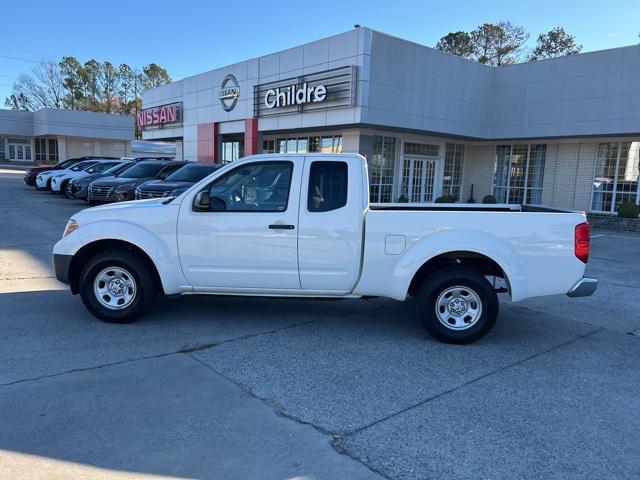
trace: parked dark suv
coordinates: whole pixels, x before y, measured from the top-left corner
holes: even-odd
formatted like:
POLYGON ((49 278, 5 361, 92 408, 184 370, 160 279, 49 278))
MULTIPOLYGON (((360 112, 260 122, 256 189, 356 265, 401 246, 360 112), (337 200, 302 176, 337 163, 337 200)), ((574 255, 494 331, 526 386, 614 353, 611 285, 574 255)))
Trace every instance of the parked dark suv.
POLYGON ((187 164, 173 173, 164 180, 154 180, 146 182, 141 185, 135 190, 135 199, 145 199, 163 197, 176 197, 182 193, 194 184, 207 176, 223 165, 221 164, 205 164, 193 162, 187 162, 187 164))
POLYGON ((118 177, 111 177, 95 180, 89 184, 87 201, 91 204, 100 203, 107 203, 134 200, 135 196, 135 189, 141 184, 150 180, 157 179, 164 179, 183 166, 186 162, 181 162, 158 160, 144 160, 138 162, 118 177))
POLYGON ((120 164, 100 173, 95 173, 70 180, 67 184, 64 192, 68 198, 77 199, 87 199, 88 193, 88 187, 90 183, 98 179, 110 177, 115 177, 121 174, 126 170, 130 168, 135 164, 133 160, 125 160, 120 164))

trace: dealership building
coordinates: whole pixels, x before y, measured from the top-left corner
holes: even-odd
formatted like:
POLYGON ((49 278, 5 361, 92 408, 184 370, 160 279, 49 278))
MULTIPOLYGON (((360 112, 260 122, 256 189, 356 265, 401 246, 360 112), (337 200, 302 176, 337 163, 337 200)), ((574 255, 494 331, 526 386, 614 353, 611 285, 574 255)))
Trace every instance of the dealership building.
POLYGON ((56 163, 65 159, 90 155, 99 155, 120 157, 131 155, 131 141, 135 138, 134 121, 133 117, 73 110, 46 108, 34 112, 26 111, 0 110, 0 161, 46 163, 56 163))
POLYGON ((143 109, 136 118, 145 139, 175 142, 183 159, 204 162, 228 162, 253 153, 359 152, 367 158, 373 202, 431 202, 443 195, 452 195, 460 201, 481 201, 485 195, 494 195, 498 202, 538 204, 613 214, 621 201, 638 202, 638 167, 640 151, 640 45, 494 68, 366 28, 359 29, 196 75, 143 93, 143 109))

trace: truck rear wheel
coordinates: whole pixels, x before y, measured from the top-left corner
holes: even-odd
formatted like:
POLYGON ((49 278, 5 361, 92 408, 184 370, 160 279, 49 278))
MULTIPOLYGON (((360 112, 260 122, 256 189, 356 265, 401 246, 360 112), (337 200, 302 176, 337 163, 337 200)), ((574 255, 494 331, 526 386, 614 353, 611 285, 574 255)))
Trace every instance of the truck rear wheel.
POLYGON ((96 317, 106 322, 115 323, 129 323, 134 321, 144 314, 158 294, 158 288, 154 274, 142 259, 132 252, 121 248, 98 253, 88 261, 83 270, 80 279, 80 295, 85 306, 96 317))
POLYGON ((499 311, 499 305, 496 293, 492 286, 484 276, 473 269, 462 267, 452 267, 437 271, 425 278, 420 287, 417 295, 418 305, 421 320, 428 333, 435 338, 445 343, 466 344, 479 340, 487 334, 494 327, 499 311))

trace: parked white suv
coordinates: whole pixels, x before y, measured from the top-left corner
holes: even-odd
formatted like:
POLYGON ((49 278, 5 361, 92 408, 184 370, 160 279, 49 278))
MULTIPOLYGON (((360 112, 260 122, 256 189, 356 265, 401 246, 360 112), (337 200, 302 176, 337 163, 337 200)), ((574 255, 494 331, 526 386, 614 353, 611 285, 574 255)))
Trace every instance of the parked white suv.
POLYGON ((583 278, 589 251, 589 228, 584 214, 528 206, 447 204, 429 205, 393 204, 370 205, 366 160, 357 154, 255 155, 224 166, 177 197, 135 201, 86 209, 68 221, 63 238, 55 245, 53 258, 57 279, 70 285, 73 293, 79 293, 88 310, 105 321, 121 323, 133 321, 150 307, 160 289, 166 294, 206 294, 313 297, 353 297, 380 296, 400 300, 415 296, 423 324, 434 337, 446 342, 469 343, 487 334, 496 322, 499 306, 493 279, 502 278, 512 301, 549 294, 590 295, 596 288, 596 279, 583 278))
POLYGON ((72 169, 64 171, 52 176, 50 184, 51 190, 54 193, 60 193, 64 191, 68 182, 76 178, 80 178, 84 176, 102 173, 103 172, 111 168, 130 161, 130 159, 124 159, 117 160, 96 160, 95 163, 90 163, 89 166, 83 169, 74 170, 72 169))

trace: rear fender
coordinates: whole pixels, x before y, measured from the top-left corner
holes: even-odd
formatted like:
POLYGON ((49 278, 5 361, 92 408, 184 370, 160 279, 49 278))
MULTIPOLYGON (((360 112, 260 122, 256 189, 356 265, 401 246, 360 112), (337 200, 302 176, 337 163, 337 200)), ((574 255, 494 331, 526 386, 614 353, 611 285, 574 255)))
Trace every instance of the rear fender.
POLYGON ((455 230, 437 233, 422 239, 409 248, 398 262, 390 280, 391 286, 392 298, 405 298, 412 280, 421 266, 433 258, 446 253, 458 251, 464 251, 483 255, 493 260, 501 267, 509 284, 512 301, 518 301, 526 298, 527 294, 526 278, 523 266, 518 256, 508 244, 494 236, 484 232, 455 230))

